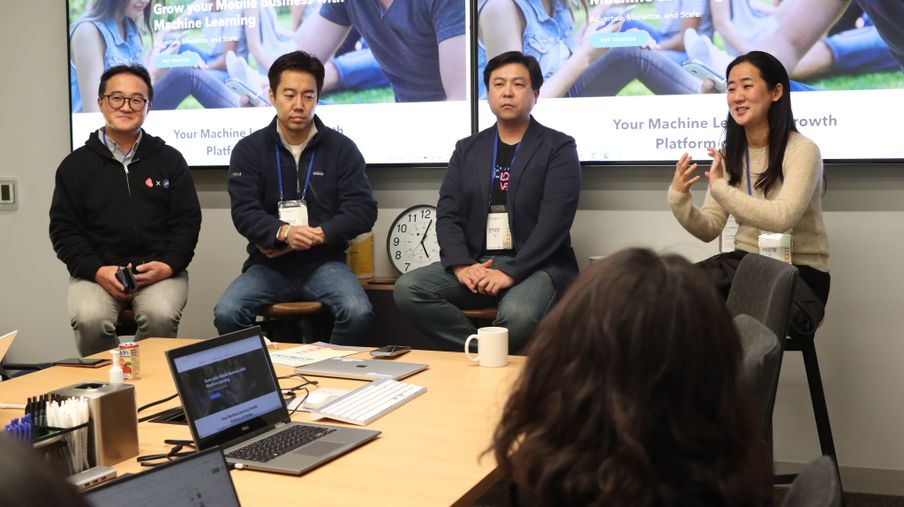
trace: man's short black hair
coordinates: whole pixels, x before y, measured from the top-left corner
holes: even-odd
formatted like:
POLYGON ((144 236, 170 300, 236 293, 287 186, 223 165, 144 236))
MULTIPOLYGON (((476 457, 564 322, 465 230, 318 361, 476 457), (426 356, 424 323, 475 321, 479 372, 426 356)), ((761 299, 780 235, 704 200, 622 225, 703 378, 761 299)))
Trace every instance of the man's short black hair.
POLYGON ((113 77, 119 74, 131 74, 143 80, 147 86, 148 92, 148 101, 153 101, 154 92, 149 73, 145 67, 141 65, 136 64, 134 65, 119 65, 111 67, 104 71, 101 77, 98 92, 98 97, 102 97, 105 95, 107 82, 113 77))
POLYGON ((493 58, 486 64, 483 77, 485 85, 489 88, 489 81, 492 72, 501 66, 513 63, 521 64, 527 68, 530 76, 532 90, 536 92, 540 90, 544 80, 541 68, 538 62, 533 56, 525 55, 518 51, 511 51, 502 53, 493 58))
POLYGON ((318 97, 319 96, 323 85, 325 72, 323 64, 320 60, 308 53, 300 50, 285 54, 276 59, 271 66, 268 72, 268 78, 271 91, 275 94, 283 71, 297 71, 311 74, 315 78, 318 97))

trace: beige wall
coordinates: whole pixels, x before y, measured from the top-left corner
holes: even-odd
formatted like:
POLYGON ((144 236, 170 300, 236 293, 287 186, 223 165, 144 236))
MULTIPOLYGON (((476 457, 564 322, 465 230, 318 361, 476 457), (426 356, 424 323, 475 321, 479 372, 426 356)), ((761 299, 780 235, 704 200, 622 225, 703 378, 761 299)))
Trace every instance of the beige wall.
MULTIPOLYGON (((901 394, 904 383, 901 298, 904 276, 901 262, 904 238, 904 165, 828 166, 829 185, 824 204, 826 223, 831 241, 833 281, 827 319, 817 338, 822 370, 840 460, 851 488, 904 493, 904 405, 901 394)), ((56 259, 47 236, 47 216, 56 166, 69 150, 65 2, 34 1, 5 3, 7 24, 0 34, 3 76, 0 80, 0 176, 18 179, 20 204, 17 211, 0 211, 2 242, 0 257, 0 330, 19 329, 21 334, 9 356, 20 361, 48 360, 76 353, 66 314, 67 275, 63 264, 56 259)), ((636 245, 678 252, 698 261, 716 251, 714 245, 703 245, 682 231, 666 208, 665 191, 670 179, 670 167, 589 167, 584 170, 584 189, 572 235, 580 259, 636 245)), ((182 336, 205 337, 214 335, 211 309, 224 288, 238 272, 243 258, 243 243, 230 224, 223 169, 195 172, 204 212, 201 238, 191 270, 191 294, 181 330, 182 336)), ((800 357, 789 353, 785 360, 776 411, 775 455, 781 461, 806 462, 819 454, 800 357)), ((377 274, 391 274, 382 240, 394 215, 414 203, 434 203, 442 172, 438 169, 388 169, 369 171, 381 209, 376 228, 377 274)))

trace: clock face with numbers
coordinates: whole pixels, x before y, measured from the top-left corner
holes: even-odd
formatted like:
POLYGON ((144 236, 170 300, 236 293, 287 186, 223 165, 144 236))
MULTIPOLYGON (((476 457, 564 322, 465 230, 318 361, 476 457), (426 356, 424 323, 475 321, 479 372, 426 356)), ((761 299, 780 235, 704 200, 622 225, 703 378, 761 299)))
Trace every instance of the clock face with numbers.
POLYGON ((387 251, 391 264, 402 274, 409 272, 419 267, 425 266, 439 260, 439 247, 436 234, 436 207, 428 205, 416 205, 405 210, 394 220, 387 236, 387 251))

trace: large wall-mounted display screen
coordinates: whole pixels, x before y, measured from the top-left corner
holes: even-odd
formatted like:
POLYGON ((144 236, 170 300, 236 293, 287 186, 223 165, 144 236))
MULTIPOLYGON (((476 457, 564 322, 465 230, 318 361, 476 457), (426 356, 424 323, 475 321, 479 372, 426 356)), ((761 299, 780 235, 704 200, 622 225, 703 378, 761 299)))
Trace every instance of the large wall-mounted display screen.
POLYGON ((191 166, 226 166, 234 143, 272 120, 266 71, 277 56, 300 47, 326 60, 326 80, 317 111, 326 124, 342 131, 357 143, 369 164, 446 164, 457 140, 493 123, 482 75, 487 59, 506 51, 519 50, 538 58, 545 78, 534 114, 540 122, 574 136, 583 163, 673 163, 684 151, 705 160, 706 147, 719 144, 728 110, 724 68, 735 56, 757 48, 775 54, 790 70, 794 112, 799 130, 816 141, 826 161, 904 160, 898 125, 904 116, 904 10, 897 1, 749 0, 68 0, 73 146, 81 145, 90 132, 103 124, 97 109, 97 87, 102 69, 120 63, 143 63, 151 70, 156 93, 145 129, 181 150, 191 166))
POLYGON ((684 151, 705 160, 707 147, 719 144, 728 109, 724 84, 726 66, 736 55, 756 49, 776 54, 790 70, 793 107, 798 129, 818 144, 825 160, 887 160, 904 158, 904 146, 898 126, 904 114, 904 11, 899 2, 863 1, 846 2, 815 0, 523 0, 479 0, 477 8, 477 76, 481 78, 477 125, 484 129, 495 121, 486 103, 482 74, 486 60, 505 51, 520 50, 539 59, 545 79, 534 115, 543 124, 574 136, 582 162, 674 162, 684 151))
POLYGON ((267 69, 281 53, 303 48, 326 62, 326 77, 317 112, 327 125, 340 130, 355 141, 369 164, 446 163, 457 140, 472 133, 469 90, 469 6, 465 0, 69 0, 70 84, 73 147, 81 145, 91 132, 104 124, 97 106, 99 78, 104 69, 117 64, 144 64, 151 72, 156 94, 144 128, 181 151, 191 166, 227 166, 233 145, 247 134, 268 124, 275 113, 268 101, 267 69))

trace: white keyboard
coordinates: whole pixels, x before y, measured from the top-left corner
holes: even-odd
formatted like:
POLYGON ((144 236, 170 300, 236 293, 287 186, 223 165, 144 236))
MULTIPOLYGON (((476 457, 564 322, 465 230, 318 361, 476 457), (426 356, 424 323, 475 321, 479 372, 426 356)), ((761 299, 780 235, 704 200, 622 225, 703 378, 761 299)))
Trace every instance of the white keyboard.
POLYGON ((312 412, 312 417, 316 419, 323 417, 358 425, 366 425, 427 391, 425 387, 401 382, 390 379, 380 379, 371 382, 321 406, 312 412))

